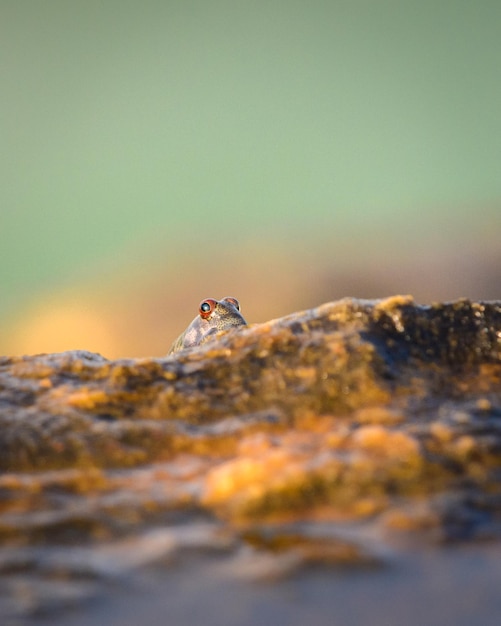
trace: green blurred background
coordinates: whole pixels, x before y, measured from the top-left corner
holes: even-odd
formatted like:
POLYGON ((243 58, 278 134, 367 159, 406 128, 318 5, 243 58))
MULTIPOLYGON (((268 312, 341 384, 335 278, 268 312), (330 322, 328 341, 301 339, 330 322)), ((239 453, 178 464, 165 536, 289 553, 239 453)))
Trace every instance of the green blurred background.
POLYGON ((395 1, 192 1, 0 0, 1 149, 0 214, 0 353, 26 353, 81 348, 102 352, 106 357, 162 355, 195 314, 202 297, 238 296, 248 321, 261 321, 347 295, 370 298, 409 292, 422 302, 460 297, 499 299, 501 203, 501 2, 449 0, 395 1))

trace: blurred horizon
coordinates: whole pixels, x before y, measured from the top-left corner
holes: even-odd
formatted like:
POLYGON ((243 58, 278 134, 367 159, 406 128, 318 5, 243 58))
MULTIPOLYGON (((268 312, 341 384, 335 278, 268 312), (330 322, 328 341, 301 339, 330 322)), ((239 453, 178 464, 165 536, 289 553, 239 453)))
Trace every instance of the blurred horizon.
POLYGON ((493 0, 475 4, 455 0, 412 2, 256 2, 146 1, 140 4, 124 1, 69 3, 60 0, 0 2, 3 150, 0 192, 0 288, 0 354, 18 354, 79 348, 97 351, 108 357, 162 355, 195 314, 201 298, 238 296, 249 322, 257 322, 344 296, 373 298, 409 292, 420 302, 468 297, 476 299, 499 299, 501 200, 501 4, 493 0))

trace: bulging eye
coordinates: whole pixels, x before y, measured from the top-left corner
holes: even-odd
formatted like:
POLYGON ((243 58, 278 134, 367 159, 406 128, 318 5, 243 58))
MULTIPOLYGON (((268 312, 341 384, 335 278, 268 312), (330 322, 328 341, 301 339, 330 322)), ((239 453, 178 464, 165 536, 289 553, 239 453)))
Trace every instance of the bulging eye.
POLYGON ((213 299, 207 299, 203 301, 202 301, 199 308, 199 312, 200 316, 204 319, 206 319, 211 315, 214 310, 216 305, 216 301, 213 299))
POLYGON ((226 297, 222 300, 231 304, 238 310, 240 310, 240 306, 238 301, 236 298, 230 297, 226 297))

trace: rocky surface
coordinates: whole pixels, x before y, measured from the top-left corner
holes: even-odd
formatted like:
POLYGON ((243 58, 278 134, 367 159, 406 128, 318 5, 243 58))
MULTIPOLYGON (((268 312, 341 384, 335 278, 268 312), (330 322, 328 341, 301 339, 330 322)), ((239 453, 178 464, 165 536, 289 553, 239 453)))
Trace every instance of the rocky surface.
POLYGON ((0 580, 0 614, 15 616, 85 600, 102 591, 102 583, 177 555, 215 553, 233 575, 260 579, 291 575, 312 565, 326 567, 379 565, 385 562, 388 548, 398 551, 417 542, 435 546, 445 541, 498 540, 501 534, 501 303, 458 302, 419 307, 407 296, 378 301, 342 300, 266 323, 223 334, 202 346, 162 359, 109 361, 96 354, 77 352, 0 359, 0 580))

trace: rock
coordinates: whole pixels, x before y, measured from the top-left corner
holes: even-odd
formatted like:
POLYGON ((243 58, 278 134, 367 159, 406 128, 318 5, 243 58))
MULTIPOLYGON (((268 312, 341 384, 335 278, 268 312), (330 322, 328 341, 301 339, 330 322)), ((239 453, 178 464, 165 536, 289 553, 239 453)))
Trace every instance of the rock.
MULTIPOLYGON (((53 546, 87 543, 91 547, 142 537, 159 523, 167 526, 182 517, 184 526, 212 520, 202 545, 216 545, 223 529, 227 537, 220 549, 233 553, 237 546, 249 545, 256 554, 267 554, 266 571, 283 571, 311 562, 337 563, 377 561, 389 537, 419 536, 430 541, 499 537, 501 528, 501 303, 460 301, 421 307, 405 296, 379 301, 342 300, 272 321, 221 334, 204 345, 163 359, 109 360, 93 353, 75 352, 0 359, 0 492, 3 496, 0 517, 4 569, 8 570, 11 546, 26 546, 25 572, 44 571, 53 561, 53 546), (38 562, 32 550, 49 550, 38 562), (367 542, 367 527, 373 540, 367 542)), ((165 544, 184 548, 174 531, 165 544)), ((72 578, 75 564, 62 560, 72 578)))

